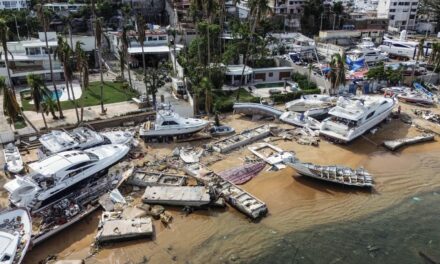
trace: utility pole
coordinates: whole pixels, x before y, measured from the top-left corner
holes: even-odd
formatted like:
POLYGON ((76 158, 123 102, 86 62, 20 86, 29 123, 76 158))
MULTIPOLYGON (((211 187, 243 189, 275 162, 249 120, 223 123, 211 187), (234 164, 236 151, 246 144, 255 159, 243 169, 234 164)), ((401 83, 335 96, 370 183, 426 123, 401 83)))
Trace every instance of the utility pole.
POLYGON ((320 31, 322 31, 323 18, 323 14, 321 14, 320 19, 320 31))

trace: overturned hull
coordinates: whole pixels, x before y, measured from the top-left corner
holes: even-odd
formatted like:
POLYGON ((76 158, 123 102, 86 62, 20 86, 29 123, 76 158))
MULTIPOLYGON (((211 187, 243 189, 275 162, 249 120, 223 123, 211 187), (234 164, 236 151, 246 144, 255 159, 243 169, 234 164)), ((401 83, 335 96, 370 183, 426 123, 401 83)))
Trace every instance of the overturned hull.
POLYGON ((180 175, 170 174, 158 172, 136 171, 127 181, 129 184, 141 187, 154 186, 181 186, 185 185, 186 181, 186 176, 180 175))
POLYGON ((235 103, 233 106, 235 114, 236 113, 242 113, 248 115, 255 115, 270 116, 275 118, 279 118, 279 117, 283 112, 271 106, 262 104, 254 103, 235 103))
POLYGON ((191 186, 151 186, 147 187, 142 197, 143 203, 154 204, 172 205, 179 206, 185 206, 198 207, 209 204, 211 201, 211 197, 208 189, 204 187, 198 186, 191 187, 191 186))
POLYGON ((98 232, 96 236, 96 241, 99 243, 104 243, 122 241, 151 237, 153 234, 153 226, 151 218, 147 217, 143 217, 130 219, 122 219, 116 218, 111 216, 111 213, 104 212, 99 223, 98 232))
POLYGON ((216 151, 220 153, 226 153, 231 151, 237 148, 242 147, 249 144, 269 136, 271 132, 269 127, 271 126, 265 125, 254 128, 246 130, 238 134, 226 138, 213 143, 212 148, 216 151))
POLYGON ((384 141, 383 144, 386 148, 393 151, 404 146, 411 145, 424 142, 433 141, 434 139, 434 134, 424 134, 419 136, 408 138, 398 139, 394 140, 384 141))
POLYGON ((242 184, 248 181, 257 176, 260 171, 266 166, 265 162, 256 162, 258 163, 247 164, 234 168, 224 171, 218 173, 219 176, 226 180, 228 180, 235 184, 242 184))

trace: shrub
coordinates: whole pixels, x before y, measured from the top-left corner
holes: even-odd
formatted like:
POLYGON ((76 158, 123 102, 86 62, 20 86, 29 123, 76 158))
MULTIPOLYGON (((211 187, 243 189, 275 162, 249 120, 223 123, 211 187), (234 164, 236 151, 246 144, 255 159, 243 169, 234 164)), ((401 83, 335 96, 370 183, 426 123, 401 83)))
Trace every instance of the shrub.
POLYGON ((318 89, 313 89, 309 90, 305 90, 283 94, 274 94, 269 97, 273 100, 273 102, 277 104, 284 103, 297 99, 298 99, 304 94, 320 94, 320 90, 318 89))

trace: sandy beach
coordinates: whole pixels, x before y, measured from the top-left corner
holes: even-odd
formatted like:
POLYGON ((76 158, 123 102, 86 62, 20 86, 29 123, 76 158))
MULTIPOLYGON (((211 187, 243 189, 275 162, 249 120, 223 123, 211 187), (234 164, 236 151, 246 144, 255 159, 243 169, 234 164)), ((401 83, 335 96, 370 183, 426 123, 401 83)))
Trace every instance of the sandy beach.
MULTIPOLYGON (((108 245, 91 254, 91 247, 96 231, 100 210, 34 248, 26 254, 25 263, 37 263, 50 255, 56 255, 58 259, 86 259, 86 263, 144 263, 147 258, 149 263, 225 263, 238 261, 245 264, 272 246, 278 238, 290 232, 302 230, 323 224, 357 219, 395 205, 407 198, 425 192, 440 189, 440 180, 437 176, 440 169, 440 142, 430 142, 404 148, 396 152, 387 151, 381 144, 384 140, 411 136, 421 133, 415 127, 404 123, 396 118, 382 124, 375 134, 366 134, 367 139, 361 138, 348 145, 338 145, 324 140, 316 147, 301 145, 291 141, 274 141, 273 144, 285 150, 294 152, 300 160, 324 165, 341 164, 352 167, 364 167, 373 175, 375 182, 374 190, 351 189, 298 176, 291 167, 276 172, 263 170, 257 177, 241 186, 246 190, 265 202, 270 213, 258 223, 251 222, 233 208, 196 211, 188 216, 182 214, 180 208, 167 208, 174 218, 170 226, 166 227, 155 220, 155 236, 153 240, 142 240, 108 245)), ((225 155, 213 154, 219 156, 220 160, 212 164, 208 167, 216 172, 243 164, 244 156, 253 156, 245 147, 225 155)), ((234 127, 238 131, 263 124, 270 123, 283 127, 289 127, 277 121, 252 121, 247 116, 229 115, 221 121, 234 127)), ((152 155, 163 156, 171 153, 175 146, 200 145, 206 144, 210 141, 200 141, 195 143, 167 144, 147 144, 146 149, 148 154, 145 159, 149 159, 152 155)), ((3 189, 0 204, 3 208, 7 203, 7 196, 3 189)), ((414 106, 401 104, 404 112, 409 112, 414 106)), ((214 158, 208 156, 203 158, 202 163, 214 158)), ((434 129, 440 130, 440 126, 433 125, 434 129)), ((416 121, 426 125, 424 120, 416 121)))

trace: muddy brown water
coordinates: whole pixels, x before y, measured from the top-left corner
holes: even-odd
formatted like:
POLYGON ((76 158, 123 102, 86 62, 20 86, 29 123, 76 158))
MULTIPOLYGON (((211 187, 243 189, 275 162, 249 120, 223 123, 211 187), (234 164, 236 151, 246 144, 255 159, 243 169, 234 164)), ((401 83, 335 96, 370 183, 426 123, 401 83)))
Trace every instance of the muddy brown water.
MULTIPOLYGON (((367 136, 369 140, 359 139, 349 145, 343 146, 321 140, 320 147, 302 146, 293 142, 275 141, 274 144, 286 150, 294 151, 300 160, 322 164, 342 164, 354 167, 362 166, 374 176, 375 186, 373 190, 352 189, 298 176, 291 168, 275 172, 265 171, 242 187, 265 202, 269 210, 269 214, 259 222, 253 223, 234 209, 197 211, 185 217, 177 207, 170 210, 174 218, 170 226, 166 227, 155 221, 155 236, 153 240, 141 240, 107 245, 92 255, 90 246, 93 242, 100 212, 98 211, 28 252, 24 263, 36 263, 49 255, 57 255, 59 259, 79 259, 87 257, 87 263, 143 263, 146 257, 149 263, 247 263, 260 258, 264 259, 275 251, 281 238, 287 235, 327 224, 332 224, 344 226, 346 222, 364 218, 397 205, 409 197, 440 189, 440 142, 425 143, 408 147, 393 153, 385 150, 380 144, 383 140, 415 135, 418 133, 414 128, 395 120, 382 125, 376 134, 367 136)), ((244 148, 224 156, 222 160, 213 164, 210 168, 217 172, 241 164, 245 156, 253 155, 244 148)), ((239 131, 245 128, 256 126, 262 122, 254 123, 245 118, 233 117, 226 121, 239 131)), ((170 153, 176 145, 152 144, 147 150, 152 153, 170 153)), ((7 197, 4 191, 0 191, 0 204, 3 208, 7 203, 7 197)))

